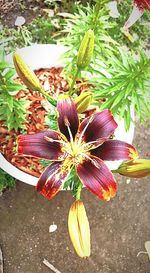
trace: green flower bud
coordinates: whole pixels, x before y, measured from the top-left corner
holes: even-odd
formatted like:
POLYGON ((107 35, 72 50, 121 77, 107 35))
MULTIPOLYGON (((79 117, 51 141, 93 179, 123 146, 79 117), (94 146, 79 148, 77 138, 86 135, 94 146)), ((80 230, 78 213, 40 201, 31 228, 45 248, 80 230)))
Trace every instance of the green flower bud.
POLYGON ((13 58, 15 68, 18 75, 26 86, 28 86, 26 87, 35 91, 41 90, 42 88, 38 79, 35 74, 25 62, 22 58, 18 53, 14 53, 13 58))
POLYGON ((13 58, 15 68, 18 75, 23 82, 27 87, 28 88, 35 91, 39 91, 53 106, 56 106, 57 104, 56 100, 50 96, 47 92, 44 91, 37 77, 31 68, 29 67, 18 53, 14 53, 13 58))
POLYGON ((87 91, 82 93, 74 100, 77 110, 78 113, 82 113, 87 110, 87 109, 91 102, 92 98, 92 94, 89 92, 87 91))
POLYGON ((128 177, 137 178, 144 177, 150 175, 150 160, 144 159, 134 159, 136 160, 127 161, 123 162, 116 171, 116 172, 120 174, 128 177))
POLYGON ((94 46, 94 32, 92 30, 88 30, 85 34, 80 46, 79 51, 78 49, 77 62, 77 67, 81 69, 82 70, 87 66, 89 65, 93 54, 94 46))

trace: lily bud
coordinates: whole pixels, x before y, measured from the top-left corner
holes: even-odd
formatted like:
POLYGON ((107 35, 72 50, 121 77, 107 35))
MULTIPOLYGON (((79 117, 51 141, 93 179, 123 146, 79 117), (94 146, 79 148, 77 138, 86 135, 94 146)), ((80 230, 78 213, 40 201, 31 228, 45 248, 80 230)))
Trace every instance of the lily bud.
POLYGON ((82 112, 86 111, 90 104, 92 99, 92 95, 91 93, 87 91, 88 92, 84 92, 80 94, 76 99, 75 97, 74 103, 75 101, 76 108, 78 113, 84 113, 82 112))
POLYGON ((94 32, 92 30, 88 30, 85 34, 81 43, 80 47, 78 51, 77 60, 77 64, 78 68, 80 68, 82 70, 87 66, 90 64, 91 58, 93 54, 94 46, 94 32))
POLYGON ((135 159, 137 160, 126 161, 122 163, 116 171, 116 172, 120 174, 128 177, 137 178, 144 177, 150 175, 150 160, 144 159, 135 159))
POLYGON ((76 200, 72 205, 69 212, 68 223, 69 234, 73 245, 79 257, 84 258, 89 257, 90 255, 90 229, 88 219, 86 213, 85 208, 82 201, 80 200, 76 200))
POLYGON ((35 74, 25 62, 22 58, 18 53, 14 53, 13 58, 15 68, 18 75, 26 86, 28 86, 26 87, 35 91, 41 90, 42 88, 38 79, 35 74))

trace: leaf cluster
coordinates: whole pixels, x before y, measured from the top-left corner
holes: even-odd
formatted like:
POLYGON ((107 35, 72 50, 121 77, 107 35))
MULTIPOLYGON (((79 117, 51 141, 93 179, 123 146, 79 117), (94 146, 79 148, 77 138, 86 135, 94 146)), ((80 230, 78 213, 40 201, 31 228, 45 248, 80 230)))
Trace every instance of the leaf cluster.
POLYGON ((1 169, 0 170, 0 194, 4 189, 9 188, 11 188, 15 186, 15 179, 11 176, 5 172, 1 169))
POLYGON ((24 124, 26 121, 26 116, 27 112, 26 108, 28 104, 26 100, 22 99, 18 100, 15 96, 19 91, 25 89, 25 87, 19 84, 13 80, 15 73, 14 69, 5 61, 4 50, 1 50, 0 53, 0 120, 4 121, 4 123, 7 127, 9 131, 13 129, 16 131, 20 128, 23 129, 25 128, 24 124))
POLYGON ((14 50, 18 47, 22 47, 30 45, 34 43, 55 43, 54 39, 52 37, 52 33, 55 32, 56 28, 54 24, 53 23, 51 18, 46 16, 40 16, 36 18, 29 24, 19 27, 9 28, 6 26, 2 26, 0 23, 0 44, 4 46, 5 46, 5 51, 8 53, 14 50))
POLYGON ((45 123, 48 127, 49 126, 50 129, 57 131, 58 129, 57 114, 56 110, 51 110, 50 112, 45 119, 45 123))
MULTIPOLYGON (((112 28, 114 24, 109 22, 109 16, 108 11, 105 5, 101 5, 100 0, 98 5, 91 6, 89 4, 85 7, 80 5, 78 8, 78 11, 65 20, 64 27, 62 33, 66 36, 59 41, 64 45, 68 46, 69 50, 65 53, 64 57, 66 61, 66 67, 64 70, 65 74, 73 74, 76 61, 76 55, 79 48, 82 40, 85 33, 90 29, 94 30, 95 38, 95 45, 93 57, 92 61, 94 64, 97 57, 104 62, 108 60, 113 53, 116 52, 116 47, 117 43, 112 39, 108 32, 108 30, 112 28), (70 59, 72 60, 70 63, 70 59)), ((88 71, 92 72, 92 68, 88 67, 88 71)))
POLYGON ((124 118, 125 126, 126 130, 129 130, 132 114, 131 114, 133 108, 139 117, 140 121, 144 123, 146 118, 146 117, 150 117, 150 97, 149 93, 150 83, 150 60, 143 51, 139 55, 133 56, 120 48, 119 52, 120 54, 120 59, 118 56, 111 58, 111 62, 104 70, 104 68, 96 72, 97 76, 92 78, 92 82, 97 87, 93 90, 94 94, 95 100, 98 100, 102 98, 106 98, 106 101, 100 105, 100 110, 106 109, 110 109, 114 115, 119 115, 120 118, 124 118))
MULTIPOLYGON (((125 18, 126 14, 122 9, 119 23, 120 21, 120 26, 117 25, 115 21, 111 20, 106 5, 101 6, 100 1, 96 1, 96 5, 92 6, 80 7, 77 13, 68 18, 65 25, 64 32, 68 34, 62 41, 64 45, 69 46, 69 50, 64 54, 67 59, 67 64, 64 70, 64 74, 67 75, 69 82, 69 77, 72 78, 76 69, 76 56, 82 39, 85 33, 88 29, 93 29, 95 36, 95 44, 93 57, 88 70, 91 74, 91 83, 96 87, 93 91, 95 98, 95 103, 99 109, 111 109, 114 115, 118 115, 124 119, 126 131, 129 129, 132 118, 132 110, 134 108, 140 119, 140 121, 144 123, 145 119, 150 116, 148 92, 149 85, 148 82, 150 76, 149 73, 149 61, 145 54, 141 51, 141 53, 134 57, 138 47, 140 48, 142 44, 140 43, 141 39, 138 39, 138 44, 135 48, 135 50, 129 51, 128 44, 124 35, 120 30, 127 18, 125 18), (105 98, 106 102, 100 105, 99 100, 105 98), (121 48, 120 44, 124 44, 125 42, 127 45, 121 48)), ((139 32, 138 30, 138 35, 140 35, 143 29, 142 25, 139 32)), ((84 73, 80 73, 79 77, 84 77, 84 73)), ((129 1, 126 6, 130 6, 129 1)))
POLYGON ((68 190, 66 189, 71 189, 74 197, 75 196, 76 196, 78 189, 81 183, 81 182, 77 174, 76 173, 75 168, 73 168, 70 173, 70 174, 68 178, 65 182, 63 188, 63 189, 68 190))

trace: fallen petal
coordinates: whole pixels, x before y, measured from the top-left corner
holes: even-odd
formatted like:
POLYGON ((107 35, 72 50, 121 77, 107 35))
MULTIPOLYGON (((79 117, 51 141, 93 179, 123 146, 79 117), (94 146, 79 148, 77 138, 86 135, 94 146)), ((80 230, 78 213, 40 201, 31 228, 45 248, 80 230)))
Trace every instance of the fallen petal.
POLYGON ((53 224, 49 226, 49 232, 51 233, 56 231, 57 229, 57 225, 53 224))

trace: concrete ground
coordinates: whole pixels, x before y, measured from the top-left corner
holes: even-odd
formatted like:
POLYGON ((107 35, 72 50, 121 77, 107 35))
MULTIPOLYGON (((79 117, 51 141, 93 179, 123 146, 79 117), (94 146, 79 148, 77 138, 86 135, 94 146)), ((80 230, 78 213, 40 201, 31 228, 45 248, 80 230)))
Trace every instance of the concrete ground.
MULTIPOLYGON (((91 257, 87 259, 81 259, 75 254, 68 235, 67 224, 68 212, 73 200, 70 192, 60 192, 53 200, 48 201, 38 194, 33 187, 17 181, 16 189, 6 191, 0 199, 0 245, 2 249, 4 258, 4 273, 50 273, 52 271, 42 263, 45 258, 52 264, 62 273, 128 273, 150 273, 150 264, 147 254, 137 254, 141 251, 145 251, 144 245, 145 241, 150 241, 150 191, 149 187, 150 183, 150 177, 142 179, 132 179, 129 184, 126 183, 127 179, 117 176, 119 187, 117 196, 111 202, 105 202, 99 201, 96 197, 86 190, 83 191, 82 198, 86 208, 91 228, 92 252, 91 257), (49 233, 49 226, 53 223, 57 225, 57 229, 54 233, 49 233)), ((150 137, 150 128, 144 128, 141 126, 137 126, 134 142, 135 147, 139 150, 140 154, 144 157, 146 153, 150 151, 150 147, 149 143, 150 137)))

